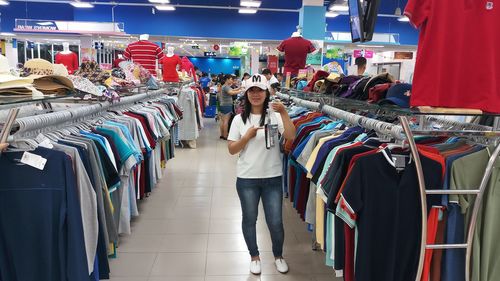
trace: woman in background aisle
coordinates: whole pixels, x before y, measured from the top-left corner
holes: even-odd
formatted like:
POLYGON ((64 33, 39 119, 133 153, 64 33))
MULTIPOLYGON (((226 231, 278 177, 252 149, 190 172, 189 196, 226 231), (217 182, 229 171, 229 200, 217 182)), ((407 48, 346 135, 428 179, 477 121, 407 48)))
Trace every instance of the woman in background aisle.
POLYGON ((261 265, 256 236, 256 225, 259 202, 262 198, 266 220, 271 236, 273 252, 275 259, 275 264, 278 271, 285 274, 288 270, 288 266, 283 257, 284 229, 283 230, 282 207, 283 194, 282 183, 282 163, 278 141, 278 130, 286 139, 291 140, 295 137, 295 128, 283 104, 279 102, 270 103, 270 93, 268 87, 268 82, 265 76, 256 74, 247 81, 247 89, 245 93, 245 111, 234 118, 228 138, 229 142, 228 148, 231 155, 240 154, 237 165, 237 190, 241 204, 243 217, 242 228, 245 240, 251 256, 250 271, 254 274, 261 274, 261 265), (278 128, 272 133, 264 134, 264 126, 273 126, 278 128), (274 139, 274 145, 267 145, 266 136, 274 139))
POLYGON ((231 113, 233 112, 233 100, 232 96, 238 95, 241 91, 240 88, 234 89, 230 88, 234 83, 232 75, 228 74, 229 75, 225 75, 223 80, 219 98, 219 109, 221 117, 220 128, 220 138, 226 140, 228 136, 229 121, 231 117, 231 113))

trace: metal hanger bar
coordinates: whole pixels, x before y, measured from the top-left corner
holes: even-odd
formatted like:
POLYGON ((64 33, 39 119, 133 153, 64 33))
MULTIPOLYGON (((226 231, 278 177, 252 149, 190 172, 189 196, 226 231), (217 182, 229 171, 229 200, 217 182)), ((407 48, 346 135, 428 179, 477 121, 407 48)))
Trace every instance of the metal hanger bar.
POLYGON ((412 131, 414 135, 441 136, 465 136, 463 137, 472 136, 479 136, 489 138, 496 138, 500 137, 500 131, 488 131, 468 130, 414 130, 412 131))
POLYGON ((12 136, 15 138, 33 131, 56 126, 60 126, 66 123, 73 123, 87 117, 95 115, 113 108, 123 107, 132 105, 137 102, 141 101, 154 99, 165 95, 167 89, 161 89, 159 90, 153 91, 146 93, 122 98, 119 102, 109 103, 111 102, 103 102, 86 106, 78 107, 62 111, 33 116, 25 117, 17 119, 15 125, 20 129, 12 136))
POLYGON ((468 195, 479 194, 480 190, 479 189, 477 190, 426 190, 426 194, 429 195, 468 195))
POLYGON ((463 249, 467 248, 467 244, 428 244, 430 245, 426 245, 426 249, 463 249))

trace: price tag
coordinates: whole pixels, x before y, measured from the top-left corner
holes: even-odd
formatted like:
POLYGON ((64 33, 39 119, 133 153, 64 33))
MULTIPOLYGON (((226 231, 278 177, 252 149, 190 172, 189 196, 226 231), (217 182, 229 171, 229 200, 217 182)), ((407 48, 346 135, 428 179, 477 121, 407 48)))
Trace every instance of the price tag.
POLYGON ((22 163, 31 166, 40 170, 43 170, 45 165, 46 165, 47 159, 44 158, 40 156, 26 151, 23 155, 20 161, 22 163))
POLYGON ((39 134, 36 138, 37 143, 38 141, 38 146, 39 146, 46 148, 51 149, 53 148, 53 144, 52 146, 51 141, 42 134, 39 134))

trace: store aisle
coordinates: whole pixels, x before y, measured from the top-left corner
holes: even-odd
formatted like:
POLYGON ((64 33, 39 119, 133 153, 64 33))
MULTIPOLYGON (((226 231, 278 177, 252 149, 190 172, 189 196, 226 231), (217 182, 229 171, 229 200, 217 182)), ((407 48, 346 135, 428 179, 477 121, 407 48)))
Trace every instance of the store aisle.
POLYGON ((324 265, 324 253, 311 251, 311 235, 289 204, 285 204, 284 218, 285 222, 285 255, 290 267, 290 272, 284 275, 277 272, 274 265, 269 234, 264 220, 263 211, 259 212, 258 237, 263 267, 261 276, 253 276, 249 271, 249 257, 241 230, 241 212, 235 186, 236 158, 228 155, 226 142, 219 140, 218 125, 212 120, 206 119, 206 127, 202 132, 197 149, 176 149, 176 158, 168 163, 162 181, 154 191, 152 196, 140 204, 141 216, 132 223, 132 236, 122 237, 118 252, 118 258, 110 261, 112 276, 111 281, 249 281, 298 280, 330 281, 335 280, 332 269, 324 265))

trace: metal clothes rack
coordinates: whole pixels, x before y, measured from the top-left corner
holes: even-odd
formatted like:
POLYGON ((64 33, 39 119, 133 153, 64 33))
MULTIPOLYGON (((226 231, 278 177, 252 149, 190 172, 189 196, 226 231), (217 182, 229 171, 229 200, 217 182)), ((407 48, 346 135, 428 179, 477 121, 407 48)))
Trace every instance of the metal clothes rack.
POLYGON ((14 132, 8 140, 11 141, 22 138, 31 137, 35 137, 40 133, 49 131, 66 126, 100 115, 108 110, 122 108, 133 105, 138 102, 150 101, 158 98, 165 97, 165 91, 163 88, 162 90, 152 91, 146 94, 141 94, 123 98, 118 102, 111 103, 109 102, 104 102, 95 104, 72 108, 60 111, 34 116, 23 117, 16 120, 13 125, 14 132))
POLYGON ((306 101, 302 99, 277 92, 277 96, 282 99, 291 101, 300 106, 313 110, 322 112, 335 118, 344 120, 354 125, 358 125, 364 128, 376 131, 378 133, 390 136, 397 140, 403 140, 408 142, 412 156, 415 162, 418 181, 421 205, 421 222, 422 228, 419 257, 419 262, 416 281, 420 281, 423 271, 426 249, 466 249, 466 264, 465 271, 466 281, 470 281, 471 267, 472 245, 478 217, 486 189, 492 173, 494 165, 500 153, 500 145, 498 141, 500 137, 500 131, 494 130, 490 127, 473 124, 462 123, 433 116, 420 116, 420 121, 431 122, 435 122, 442 125, 451 127, 452 130, 412 130, 407 116, 398 116, 401 126, 366 117, 352 113, 327 105, 323 105, 317 102, 306 101), (425 184, 425 179, 418 149, 414 139, 414 135, 434 136, 432 135, 448 136, 471 137, 479 137, 488 140, 494 139, 497 143, 494 151, 490 157, 480 185, 477 189, 461 190, 427 190, 425 184), (438 195, 476 195, 470 223, 468 228, 466 240, 463 244, 439 244, 427 245, 427 217, 428 219, 426 196, 431 194, 438 195))

